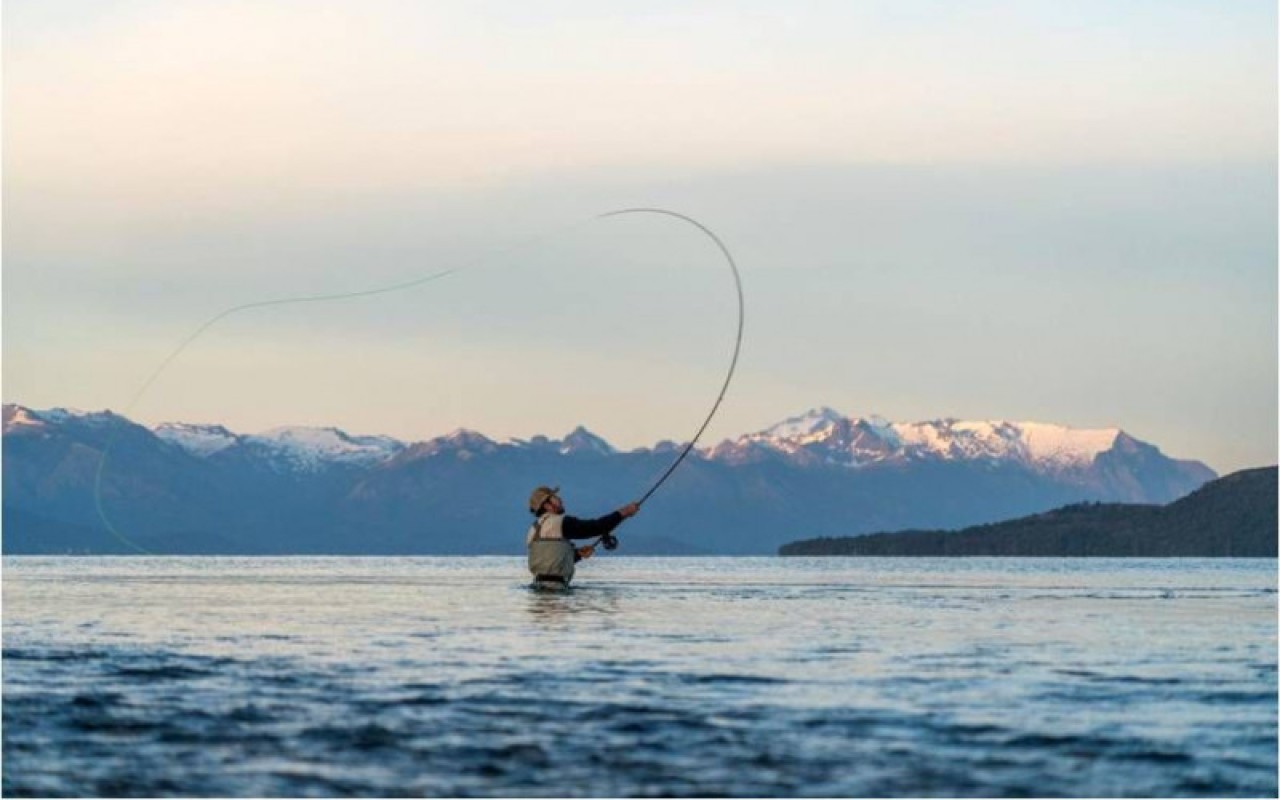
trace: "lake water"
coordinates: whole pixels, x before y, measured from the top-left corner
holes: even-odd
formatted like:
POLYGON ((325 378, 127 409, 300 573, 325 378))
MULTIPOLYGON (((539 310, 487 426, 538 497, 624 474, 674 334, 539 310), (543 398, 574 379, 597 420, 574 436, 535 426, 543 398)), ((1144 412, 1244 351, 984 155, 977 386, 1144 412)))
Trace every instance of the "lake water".
POLYGON ((3 597, 3 789, 5 795, 400 795, 1275 796, 1277 792, 1277 561, 1201 560, 630 558, 607 555, 585 563, 571 593, 532 592, 517 558, 5 558, 3 597))

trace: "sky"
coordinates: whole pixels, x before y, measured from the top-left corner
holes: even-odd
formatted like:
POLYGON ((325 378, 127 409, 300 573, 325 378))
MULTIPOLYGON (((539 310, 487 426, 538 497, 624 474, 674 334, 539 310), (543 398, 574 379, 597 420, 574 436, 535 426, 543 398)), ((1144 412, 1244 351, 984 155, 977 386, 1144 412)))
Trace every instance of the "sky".
POLYGON ((713 245, 686 224, 656 217, 594 218, 613 209, 654 205, 694 216, 724 239, 742 269, 747 315, 740 371, 706 441, 738 436, 817 406, 896 420, 1005 419, 1120 428, 1176 457, 1202 460, 1221 472, 1277 462, 1277 22, 1274 2, 1158 1, 725 3, 605 2, 308 2, 7 0, 3 9, 3 400, 35 407, 110 408, 138 420, 220 423, 243 433, 296 423, 422 440, 464 426, 498 438, 562 434, 581 423, 623 448, 688 438, 714 401, 732 348, 736 308, 731 278, 713 245), (198 326, 229 307, 279 298, 360 291, 407 282, 451 268, 459 272, 403 291, 333 302, 250 308, 215 323, 148 385, 155 368, 198 326))

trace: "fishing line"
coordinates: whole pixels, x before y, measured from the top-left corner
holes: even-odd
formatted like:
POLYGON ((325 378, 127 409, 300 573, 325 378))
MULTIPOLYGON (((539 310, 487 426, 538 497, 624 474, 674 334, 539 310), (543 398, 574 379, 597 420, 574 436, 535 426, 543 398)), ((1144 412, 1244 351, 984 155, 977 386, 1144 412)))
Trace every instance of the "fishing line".
MULTIPOLYGON (((306 295, 245 303, 228 308, 212 316, 184 338, 155 368, 125 406, 121 416, 128 419, 136 405, 151 387, 178 357, 212 327, 229 317, 248 310, 296 304, 329 302, 375 296, 418 287, 480 266, 489 256, 483 256, 459 266, 443 270, 412 280, 371 289, 352 292, 306 295)), ((497 255, 511 255, 564 235, 595 220, 633 214, 658 214, 682 220, 694 226, 710 238, 724 255, 733 274, 738 304, 738 318, 734 349, 726 378, 709 413, 693 437, 673 462, 636 504, 641 505, 664 483, 691 451, 710 423, 722 402, 735 371, 741 345, 744 316, 744 303, 740 277, 736 264, 725 245, 710 229, 686 215, 660 208, 631 208, 606 213, 555 229, 523 243, 498 251, 497 255)), ((94 480, 94 499, 96 512, 105 528, 120 542, 142 554, 156 555, 120 532, 107 515, 103 504, 102 487, 108 456, 121 431, 117 426, 109 436, 100 457, 94 480)))
MULTIPOLYGON (((458 266, 436 272, 414 279, 371 289, 351 292, 304 295, 240 304, 218 312, 200 325, 178 343, 151 373, 130 399, 120 415, 126 419, 130 418, 135 407, 146 393, 176 359, 204 334, 218 323, 236 314, 253 309, 308 303, 318 303, 375 296, 410 289, 481 266, 487 259, 516 254, 562 236, 589 223, 591 218, 554 229, 498 251, 475 258, 458 266)), ((146 555, 155 555, 118 530, 109 518, 103 505, 102 487, 108 456, 121 431, 118 427, 110 433, 99 460, 94 481, 94 497, 95 509, 102 524, 117 540, 136 551, 146 555)))

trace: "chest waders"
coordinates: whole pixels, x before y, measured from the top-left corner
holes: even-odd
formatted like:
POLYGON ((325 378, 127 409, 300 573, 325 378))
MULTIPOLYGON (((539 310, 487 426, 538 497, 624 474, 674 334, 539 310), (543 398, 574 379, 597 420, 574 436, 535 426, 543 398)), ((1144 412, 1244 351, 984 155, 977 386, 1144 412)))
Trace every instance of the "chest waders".
POLYGON ((534 523, 528 537, 528 565, 536 583, 568 586, 574 575, 575 569, 575 549, 571 542, 563 538, 561 527, 564 515, 552 514, 545 514, 534 523))

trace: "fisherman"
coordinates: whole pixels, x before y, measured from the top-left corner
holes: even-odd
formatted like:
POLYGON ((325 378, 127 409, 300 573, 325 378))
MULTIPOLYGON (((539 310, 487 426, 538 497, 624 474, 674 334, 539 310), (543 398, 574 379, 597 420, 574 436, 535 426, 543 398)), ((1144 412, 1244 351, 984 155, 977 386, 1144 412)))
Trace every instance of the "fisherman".
POLYGON ((567 587, 574 576, 576 562, 591 557, 595 546, 573 547, 572 540, 607 537, 623 520, 636 514, 640 506, 636 503, 631 503, 601 518, 587 520, 565 515, 565 508, 558 494, 559 488, 542 486, 533 491, 529 500, 529 508, 536 518, 526 537, 529 568, 535 579, 535 585, 559 585, 567 587))

